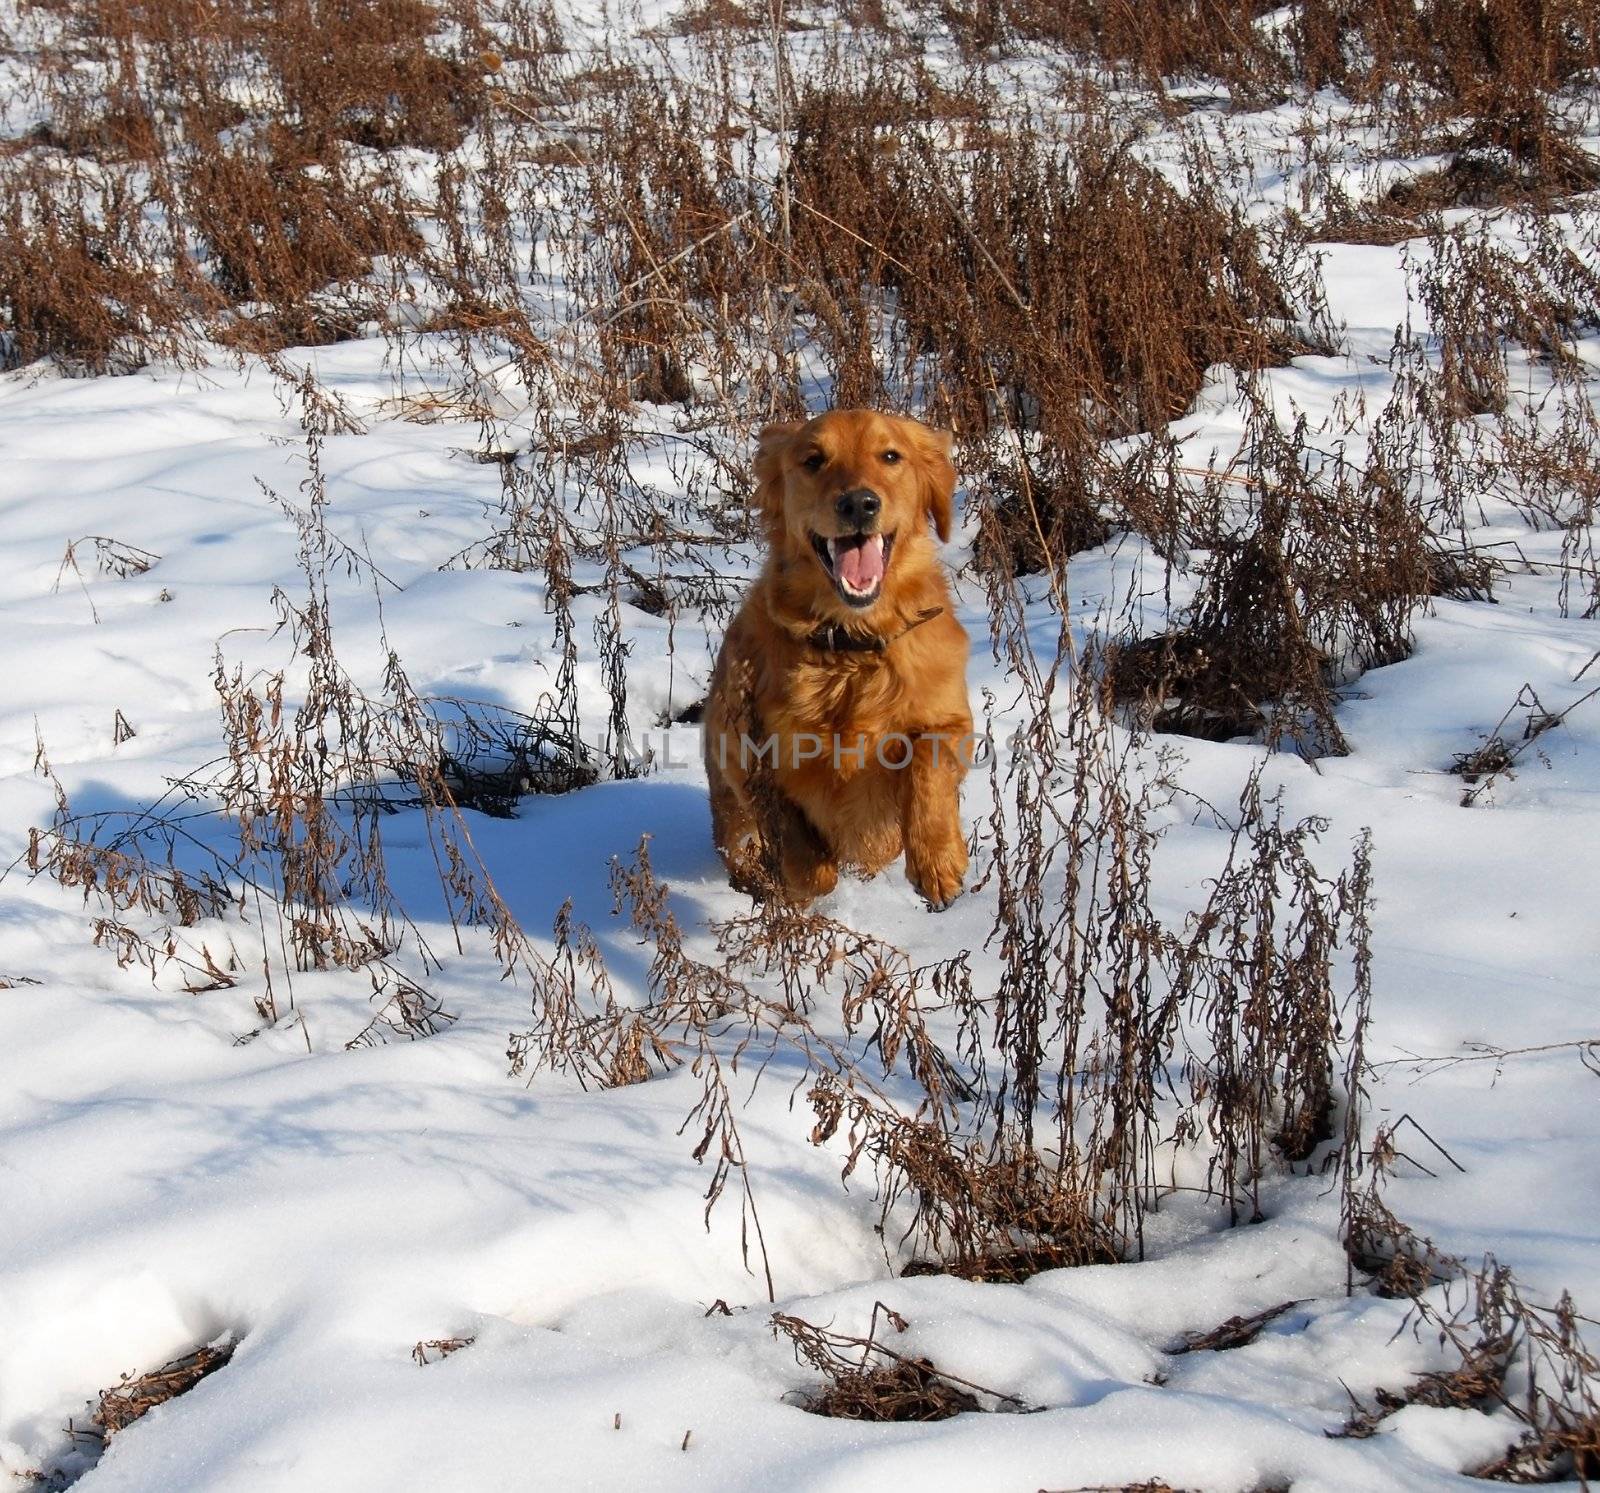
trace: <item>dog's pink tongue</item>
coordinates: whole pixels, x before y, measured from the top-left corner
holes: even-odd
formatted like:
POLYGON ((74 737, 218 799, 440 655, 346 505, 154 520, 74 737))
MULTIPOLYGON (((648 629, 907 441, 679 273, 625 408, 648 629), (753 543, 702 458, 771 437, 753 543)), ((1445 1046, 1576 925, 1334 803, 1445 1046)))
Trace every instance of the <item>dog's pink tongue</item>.
POLYGON ((884 573, 883 556, 883 541, 881 536, 871 536, 854 543, 841 543, 836 558, 837 573, 846 584, 858 593, 868 591, 881 581, 884 573))

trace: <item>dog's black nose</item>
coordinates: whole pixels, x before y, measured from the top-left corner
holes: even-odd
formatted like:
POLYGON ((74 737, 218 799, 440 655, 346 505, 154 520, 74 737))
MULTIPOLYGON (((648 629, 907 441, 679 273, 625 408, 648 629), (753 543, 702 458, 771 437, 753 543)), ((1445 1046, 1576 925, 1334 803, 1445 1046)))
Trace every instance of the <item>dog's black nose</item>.
POLYGON ((869 489, 859 488, 842 493, 836 501, 836 511, 841 521, 859 532, 865 529, 877 519, 882 506, 882 501, 879 495, 869 489))

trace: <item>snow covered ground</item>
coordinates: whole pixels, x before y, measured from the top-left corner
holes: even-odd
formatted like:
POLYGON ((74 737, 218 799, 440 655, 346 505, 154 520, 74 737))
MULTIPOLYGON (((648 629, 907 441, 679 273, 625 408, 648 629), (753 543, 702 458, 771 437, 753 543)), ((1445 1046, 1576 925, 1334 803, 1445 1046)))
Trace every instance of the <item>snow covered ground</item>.
MULTIPOLYGON (((1146 1261, 1045 1272, 1018 1286, 897 1275, 868 1180, 839 1183, 840 1149, 816 1147, 780 1073, 754 1089, 741 1125, 780 1310, 861 1334, 880 1300, 910 1322, 901 1347, 1028 1408, 925 1425, 865 1425, 814 1417, 794 1402, 816 1379, 773 1332, 763 1279, 742 1260, 736 1201, 703 1218, 706 1177, 681 1126, 700 1090, 689 1073, 596 1093, 558 1076, 512 1077, 506 1039, 530 1024, 529 996, 473 943, 431 982, 454 1023, 429 1038, 345 1049, 373 1015, 365 978, 337 972, 297 975, 294 1012, 262 1031, 254 975, 201 995, 95 947, 82 897, 13 868, 0 895, 0 1487, 92 1460, 72 1443, 101 1389, 227 1334, 238 1344, 230 1365, 115 1438, 83 1485, 92 1489, 691 1488, 1061 1489, 1152 1479, 1203 1489, 1451 1489, 1516 1435, 1505 1416, 1411 1405, 1365 1440, 1328 1440, 1358 1398, 1447 1361, 1435 1336, 1408 1321, 1408 1304, 1346 1291, 1336 1189, 1323 1177, 1272 1180, 1263 1224, 1219 1232, 1213 1210, 1176 1195, 1152 1220, 1146 1261), (1228 1352, 1169 1353, 1183 1335, 1292 1300, 1253 1344, 1228 1352), (413 1345, 458 1337, 472 1344, 419 1366, 413 1345)), ((1600 1303, 1600 1088, 1570 1043, 1595 1036, 1600 997, 1600 700, 1576 709, 1470 808, 1451 759, 1480 745, 1527 685, 1553 713, 1600 684, 1600 624, 1560 615, 1552 574, 1505 578, 1494 603, 1439 600, 1417 619, 1415 653, 1354 682, 1338 709, 1351 754, 1312 764, 1284 752, 1263 769, 1290 817, 1325 816, 1330 860, 1370 826, 1377 877, 1370 1125, 1412 1118, 1387 1202, 1420 1233, 1469 1261, 1493 1250, 1535 1299, 1600 1303), (1471 1045, 1547 1051, 1483 1059, 1471 1045)), ((145 806, 221 751, 214 659, 265 667, 288 656, 270 597, 299 591, 295 526, 258 484, 295 499, 306 473, 299 421, 267 369, 218 365, 75 381, 38 366, 0 375, 0 864, 16 858, 56 806, 39 747, 78 813, 145 806), (142 574, 102 574, 84 537, 100 535, 160 557, 142 574)), ((418 691, 532 709, 551 685, 554 647, 537 574, 439 567, 485 534, 501 492, 498 468, 472 461, 473 424, 395 419, 380 339, 287 354, 343 399, 363 430, 327 438, 328 524, 394 584, 336 570, 333 623, 342 661, 360 678, 376 678, 387 638, 418 691)), ((707 954, 706 921, 741 910, 713 853, 695 727, 658 724, 701 693, 716 630, 627 610, 630 724, 657 759, 645 777, 523 802, 515 820, 470 818, 475 844, 520 923, 542 936, 565 898, 597 935, 620 995, 642 998, 644 957, 612 906, 609 870, 647 835, 678 919, 707 954)), ((1274 401, 1319 421, 1356 388, 1381 406, 1396 322, 1428 328, 1409 288, 1415 245, 1327 247, 1323 275, 1345 345, 1267 375, 1274 401)), ((976 981, 992 970, 993 890, 929 913, 896 870, 839 888, 828 911, 927 960, 970 948, 976 981)), ((1174 805, 1157 866, 1156 898, 1173 910, 1195 906, 1228 838, 1216 821, 1174 805)), ((1116 611, 1147 558, 1124 536, 1074 560, 1066 584, 1082 630, 1116 611)), ((1234 804, 1262 749, 1184 740, 1178 780, 1195 803, 1234 804)), ((438 947, 448 947, 418 814, 385 829, 397 887, 438 947)), ((1222 370, 1179 427, 1196 464, 1238 447, 1244 417, 1222 370)), ((987 655, 983 591, 967 575, 957 587, 974 648, 972 695, 1009 698, 1004 670, 987 655)), ((605 721, 604 676, 590 640, 597 600, 578 600, 579 694, 587 720, 605 721)), ((1561 543, 1503 515, 1474 535, 1553 562, 1561 543)), ((667 441, 640 439, 636 474, 670 491, 667 441)), ((1263 208, 1292 190, 1263 158, 1263 208)), ((981 774, 968 782, 968 820, 989 809, 981 774)), ((1040 581, 1032 608, 1047 632, 1051 602, 1040 581)), ((970 525, 946 557, 968 559, 970 525)))

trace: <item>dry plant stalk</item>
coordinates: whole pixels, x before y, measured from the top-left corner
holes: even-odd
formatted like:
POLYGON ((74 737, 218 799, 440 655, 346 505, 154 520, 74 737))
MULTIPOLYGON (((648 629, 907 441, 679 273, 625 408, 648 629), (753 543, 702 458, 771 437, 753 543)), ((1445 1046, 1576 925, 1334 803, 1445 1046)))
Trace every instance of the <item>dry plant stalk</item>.
POLYGON ((925 1358, 902 1354, 878 1340, 879 1317, 897 1333, 904 1333, 910 1325, 903 1315, 876 1301, 865 1338, 818 1326, 792 1314, 774 1313, 771 1319, 774 1336, 781 1334, 791 1342, 797 1361, 821 1373, 826 1386, 804 1400, 804 1409, 825 1417, 877 1422, 929 1422, 984 1409, 1020 1411, 1026 1408, 1019 1400, 942 1372, 925 1358))
POLYGON ((188 1391, 202 1380, 224 1367, 232 1357, 234 1349, 231 1343, 223 1342, 201 1347, 153 1370, 137 1376, 124 1375, 118 1386, 101 1392, 92 1422, 102 1429, 107 1440, 136 1421, 150 1410, 188 1391))
MULTIPOLYGON (((557 700, 536 719, 463 702, 427 702, 417 695, 391 649, 378 697, 361 690, 339 662, 331 624, 330 571, 378 576, 372 563, 329 533, 322 452, 329 435, 349 427, 342 407, 306 374, 291 389, 300 407, 307 463, 306 506, 286 509, 297 524, 305 597, 273 596, 292 657, 281 670, 249 676, 217 656, 213 679, 221 711, 225 752, 220 762, 177 782, 160 802, 140 809, 75 816, 40 744, 35 765, 55 786, 56 813, 51 827, 31 831, 25 867, 81 892, 105 911, 94 923, 94 941, 112 947, 120 964, 178 973, 188 993, 227 988, 246 976, 232 927, 259 960, 256 1006, 262 1024, 273 1025, 295 1013, 294 975, 305 970, 360 970, 371 983, 375 1014, 346 1047, 429 1036, 454 1021, 425 986, 441 959, 392 892, 382 824, 398 808, 419 810, 459 953, 467 928, 483 930, 504 971, 544 990, 559 976, 512 917, 478 857, 459 798, 492 798, 479 763, 499 750, 509 798, 529 786, 555 791, 594 780, 595 770, 557 700), (176 931, 221 922, 225 953, 176 931)), ((118 546, 112 564, 142 553, 118 546)))
POLYGON ((411 1356, 418 1366, 426 1366, 431 1363, 438 1362, 459 1351, 472 1345, 476 1340, 475 1336, 467 1335, 434 1340, 418 1341, 413 1347, 411 1356))

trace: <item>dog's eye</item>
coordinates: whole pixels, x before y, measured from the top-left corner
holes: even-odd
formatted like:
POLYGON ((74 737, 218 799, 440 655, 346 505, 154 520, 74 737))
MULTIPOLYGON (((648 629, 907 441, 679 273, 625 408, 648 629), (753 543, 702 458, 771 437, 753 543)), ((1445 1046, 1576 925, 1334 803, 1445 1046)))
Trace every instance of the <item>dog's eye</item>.
POLYGON ((902 455, 899 451, 891 449, 884 452, 881 459, 887 464, 896 464, 902 460, 902 455))
POLYGON ((801 463, 807 471, 814 473, 820 470, 827 460, 822 452, 813 452, 801 463))

